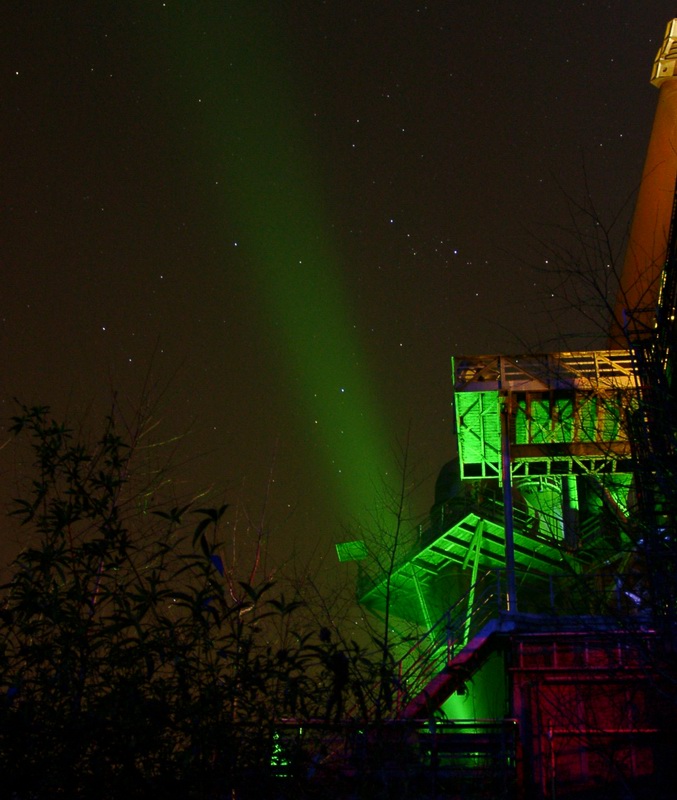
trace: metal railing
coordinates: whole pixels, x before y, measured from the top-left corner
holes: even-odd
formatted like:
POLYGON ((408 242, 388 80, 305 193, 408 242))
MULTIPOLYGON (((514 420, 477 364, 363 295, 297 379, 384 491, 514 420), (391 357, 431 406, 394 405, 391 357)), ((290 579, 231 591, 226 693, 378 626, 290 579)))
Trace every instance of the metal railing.
POLYGON ((503 391, 517 391, 557 389, 598 391, 602 389, 633 388, 635 384, 635 377, 631 354, 625 350, 610 351, 581 351, 509 356, 505 355, 465 356, 454 357, 453 364, 455 391, 483 391, 499 389, 503 391))
POLYGON ((397 692, 397 712, 402 711, 409 700, 425 688, 426 684, 456 657, 460 652, 490 620, 498 618, 501 611, 507 610, 502 594, 505 590, 505 582, 502 577, 500 569, 487 572, 438 619, 433 626, 414 642, 398 663, 396 672, 397 692))
MULTIPOLYGON (((396 688, 395 713, 401 713, 410 700, 424 690, 426 686, 486 629, 491 621, 510 615, 504 570, 490 570, 483 574, 434 624, 412 644, 398 662, 394 677, 396 688)), ((589 625, 597 618, 600 625, 627 628, 648 622, 649 599, 640 574, 605 573, 569 574, 532 577, 526 573, 518 573, 517 603, 520 614, 548 618, 579 618, 589 625)), ((481 666, 481 658, 474 666, 481 666)))
POLYGON ((504 782, 513 778, 516 761, 517 724, 514 719, 434 721, 424 725, 410 720, 389 720, 375 728, 347 723, 328 724, 317 720, 301 724, 291 721, 277 725, 271 760, 271 772, 279 779, 288 783, 320 785, 328 779, 333 789, 338 774, 345 781, 361 781, 377 774, 381 781, 397 780, 404 776, 409 778, 424 777, 428 780, 488 777, 504 782))

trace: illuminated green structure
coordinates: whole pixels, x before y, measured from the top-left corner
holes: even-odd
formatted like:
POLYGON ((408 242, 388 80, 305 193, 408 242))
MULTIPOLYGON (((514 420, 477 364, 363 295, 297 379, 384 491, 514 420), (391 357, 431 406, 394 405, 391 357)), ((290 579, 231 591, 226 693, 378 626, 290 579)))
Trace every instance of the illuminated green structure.
POLYGON ((457 796, 582 797, 674 797, 674 715, 677 710, 677 533, 677 385, 674 379, 677 348, 677 148, 677 20, 672 21, 655 65, 653 83, 660 87, 659 103, 609 337, 610 350, 540 354, 455 357, 452 361, 457 456, 440 472, 429 522, 384 558, 359 541, 343 545, 342 559, 359 561, 358 601, 408 642, 398 666, 396 718, 413 726, 422 752, 436 752, 425 767, 446 779, 457 796), (476 779, 493 775, 484 795, 476 779))
POLYGON ((519 356, 487 356, 452 359, 458 456, 441 476, 429 526, 419 531, 416 542, 399 558, 391 575, 363 575, 359 591, 361 603, 377 612, 383 610, 384 582, 389 582, 393 614, 415 623, 428 626, 483 570, 505 570, 505 591, 514 594, 516 577, 531 582, 590 568, 603 545, 600 515, 603 505, 613 505, 619 515, 626 515, 633 465, 624 418, 635 403, 636 384, 630 356, 626 351, 613 351, 519 356))
MULTIPOLYGON (((358 553, 362 566, 358 590, 360 604, 381 616, 388 614, 390 625, 410 635, 413 625, 430 640, 429 630, 452 626, 454 654, 472 648, 473 639, 506 614, 554 612, 588 613, 594 610, 592 597, 577 597, 571 582, 603 565, 620 573, 632 552, 621 525, 605 525, 610 513, 617 521, 626 519, 632 476, 632 462, 625 418, 636 405, 637 390, 633 366, 627 350, 517 356, 456 357, 452 361, 458 458, 442 469, 429 525, 422 528, 389 570, 371 568, 365 551, 358 553)), ((449 716, 502 716, 507 701, 502 670, 488 650, 478 655, 472 668, 481 669, 466 688, 463 700, 451 696, 452 682, 448 682, 436 698, 427 697, 427 711, 446 703, 444 710, 449 716)), ((403 667, 410 676, 427 660, 423 678, 410 679, 409 694, 430 690, 424 683, 435 674, 435 663, 442 669, 447 654, 418 647, 414 664, 403 667)), ((404 714, 422 711, 416 704, 404 714)))
POLYGON ((399 665, 396 718, 417 725, 420 748, 435 747, 440 776, 472 795, 472 776, 482 775, 495 792, 509 785, 527 787, 533 797, 575 796, 599 785, 627 781, 648 795, 665 777, 665 764, 656 743, 662 687, 644 552, 644 533, 637 531, 638 440, 631 434, 646 412, 636 359, 626 350, 452 358, 457 457, 442 469, 429 522, 392 561, 381 558, 370 568, 368 548, 352 542, 343 557, 360 560, 359 601, 408 640, 399 665))

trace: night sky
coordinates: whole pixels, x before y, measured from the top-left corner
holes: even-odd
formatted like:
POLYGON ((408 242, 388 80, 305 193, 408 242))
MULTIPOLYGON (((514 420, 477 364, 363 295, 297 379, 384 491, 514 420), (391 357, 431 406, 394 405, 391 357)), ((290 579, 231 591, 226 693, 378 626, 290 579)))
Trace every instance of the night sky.
MULTIPOLYGON (((164 437, 186 432, 177 466, 177 494, 211 488, 213 501, 242 499, 257 520, 270 487, 267 524, 277 561, 360 534, 350 522, 363 515, 384 480, 398 480, 397 451, 410 430, 410 459, 421 485, 412 497, 411 513, 425 514, 432 501, 434 477, 452 453, 450 355, 580 347, 597 332, 574 313, 564 314, 541 240, 554 241, 569 221, 565 193, 580 199, 587 183, 603 219, 614 217, 637 186, 658 95, 649 82, 652 62, 676 4, 667 2, 419 2, 361 0, 26 2, 7 0, 2 5, 2 75, 0 261, 2 280, 0 411, 5 419, 14 412, 12 396, 95 426, 115 390, 133 406, 147 392, 164 437)), ((17 474, 11 445, 1 452, 3 495, 10 494, 17 474)))

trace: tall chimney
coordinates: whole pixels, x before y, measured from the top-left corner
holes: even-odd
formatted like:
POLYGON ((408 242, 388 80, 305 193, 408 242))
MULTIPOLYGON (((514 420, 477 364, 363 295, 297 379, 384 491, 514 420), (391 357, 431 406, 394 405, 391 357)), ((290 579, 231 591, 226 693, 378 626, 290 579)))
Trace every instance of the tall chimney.
POLYGON ((610 347, 628 347, 629 340, 653 329, 662 273, 666 258, 677 175, 677 19, 673 19, 668 25, 663 43, 654 62, 651 83, 659 88, 658 103, 630 232, 610 334, 610 347))

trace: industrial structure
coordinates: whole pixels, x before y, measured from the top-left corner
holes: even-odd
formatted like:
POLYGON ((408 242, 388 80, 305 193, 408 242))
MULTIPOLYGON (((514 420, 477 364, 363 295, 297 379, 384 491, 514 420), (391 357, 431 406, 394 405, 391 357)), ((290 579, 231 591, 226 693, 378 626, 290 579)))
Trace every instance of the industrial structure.
POLYGON ((673 797, 671 757, 677 738, 673 732, 677 695, 674 649, 677 599, 677 543, 674 523, 677 421, 675 402, 675 310, 677 302, 677 239, 675 207, 677 168, 677 20, 670 22, 651 80, 659 89, 658 107, 609 334, 609 350, 452 358, 453 397, 458 455, 440 473, 430 520, 383 569, 381 561, 370 564, 366 545, 352 543, 360 561, 359 599, 362 605, 408 632, 411 642, 401 661, 393 717, 418 725, 418 758, 438 781, 465 795, 530 797, 673 797))

